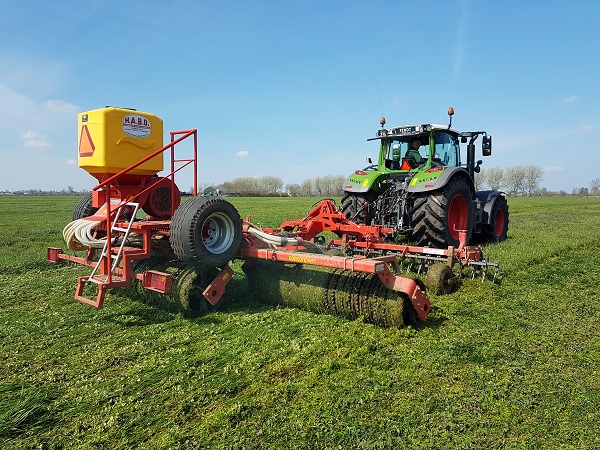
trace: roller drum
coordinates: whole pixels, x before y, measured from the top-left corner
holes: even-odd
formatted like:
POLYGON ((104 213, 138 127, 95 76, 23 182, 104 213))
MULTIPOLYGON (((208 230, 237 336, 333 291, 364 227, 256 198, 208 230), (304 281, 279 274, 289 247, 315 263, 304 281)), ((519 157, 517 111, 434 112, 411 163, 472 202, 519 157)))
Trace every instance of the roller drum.
POLYGON ((411 324, 416 326, 413 306, 404 294, 386 288, 376 274, 372 274, 339 269, 330 269, 322 267, 285 264, 266 261, 259 261, 244 266, 252 292, 258 301, 273 304, 279 304, 319 313, 325 312, 351 319, 362 318, 365 322, 386 327, 397 327, 411 324))

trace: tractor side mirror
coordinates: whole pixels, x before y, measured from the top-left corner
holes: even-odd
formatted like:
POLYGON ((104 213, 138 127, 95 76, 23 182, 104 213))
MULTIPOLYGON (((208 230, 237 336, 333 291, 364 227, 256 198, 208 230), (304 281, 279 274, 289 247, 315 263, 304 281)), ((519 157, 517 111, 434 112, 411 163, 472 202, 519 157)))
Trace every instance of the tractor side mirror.
POLYGON ((369 156, 368 158, 367 156, 366 161, 368 164, 372 164, 372 160, 369 156))
POLYGON ((482 146, 482 152, 483 156, 490 156, 492 152, 492 136, 488 135, 484 135, 483 137, 482 146))

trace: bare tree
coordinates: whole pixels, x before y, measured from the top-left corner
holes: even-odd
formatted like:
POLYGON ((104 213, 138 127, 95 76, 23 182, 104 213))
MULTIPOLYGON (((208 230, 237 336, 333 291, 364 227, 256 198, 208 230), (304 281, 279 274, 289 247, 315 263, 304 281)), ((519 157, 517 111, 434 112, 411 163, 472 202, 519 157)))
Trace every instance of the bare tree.
POLYGON ((272 194, 280 192, 283 188, 283 181, 281 178, 273 176, 266 176, 258 178, 258 180, 261 193, 266 194, 272 194))
POLYGON ((524 187, 527 192, 529 196, 539 188, 539 184, 542 179, 543 175, 543 169, 536 165, 529 165, 525 167, 525 172, 524 187))
POLYGON ((306 179, 302 181, 301 186, 302 196, 311 196, 316 195, 315 190, 314 184, 314 180, 312 179, 306 179))
POLYGON ((499 167, 493 167, 485 170, 485 180, 490 189, 495 190, 500 190, 504 184, 505 172, 503 168, 499 167))
POLYGON ((477 191, 481 190, 482 186, 485 184, 486 180, 487 171, 485 169, 481 169, 480 173, 475 173, 474 182, 475 190, 477 191))
POLYGON ((290 196, 297 197, 302 196, 301 186, 298 184, 287 184, 286 186, 286 190, 289 194, 290 196))
POLYGON ((596 178, 592 180, 590 184, 590 195, 599 195, 600 193, 600 178, 596 178))
POLYGON ((515 194, 523 192, 526 176, 526 170, 525 166, 520 165, 516 166, 508 167, 505 172, 505 177, 504 182, 509 191, 513 194, 515 194))

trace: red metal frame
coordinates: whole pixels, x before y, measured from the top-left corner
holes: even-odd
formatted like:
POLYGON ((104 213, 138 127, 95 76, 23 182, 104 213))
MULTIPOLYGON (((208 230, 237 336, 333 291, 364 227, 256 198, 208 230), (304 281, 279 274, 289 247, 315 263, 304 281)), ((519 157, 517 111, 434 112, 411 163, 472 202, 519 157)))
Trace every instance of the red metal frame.
MULTIPOLYGON (((443 249, 389 243, 385 238, 394 234, 392 229, 377 225, 371 225, 357 224, 348 220, 343 212, 336 207, 332 200, 324 199, 311 210, 305 218, 291 221, 284 221, 279 229, 307 241, 313 240, 320 233, 327 231, 332 232, 342 239, 333 239, 327 246, 347 248, 353 253, 359 249, 365 257, 374 252, 392 253, 402 258, 418 255, 446 259, 448 265, 458 263, 465 265, 482 260, 482 250, 480 246, 466 246, 467 233, 463 230, 455 230, 460 243, 458 247, 450 247, 443 249)), ((277 234, 279 230, 263 229, 267 233, 277 234)))
MULTIPOLYGON (((105 253, 95 260, 97 249, 89 248, 85 257, 81 257, 64 254, 61 249, 52 248, 48 250, 48 260, 52 261, 67 260, 92 267, 99 263, 100 274, 94 276, 92 281, 87 277, 79 277, 75 297, 78 300, 96 307, 102 307, 107 289, 130 285, 134 278, 139 280, 149 289, 165 293, 170 292, 172 281, 171 275, 149 270, 141 274, 132 272, 131 265, 133 260, 149 258, 151 253, 151 238, 153 234, 160 233, 168 234, 170 227, 170 220, 133 222, 130 231, 142 236, 143 248, 131 247, 124 247, 121 257, 121 266, 112 270, 112 261, 116 252, 112 242, 113 235, 107 240, 105 253), (84 296, 83 290, 90 281, 98 285, 98 291, 95 301, 84 296)), ((167 150, 171 148, 171 171, 165 178, 170 179, 172 196, 170 216, 175 212, 175 173, 193 163, 193 196, 197 196, 197 129, 170 132, 170 143, 148 155, 139 161, 117 173, 102 180, 92 190, 92 205, 99 208, 95 214, 85 219, 103 222, 96 229, 109 234, 116 214, 120 207, 130 202, 138 201, 148 194, 153 185, 151 177, 129 175, 130 171, 167 150), (175 145, 190 137, 193 137, 193 157, 186 159, 175 159, 175 145), (132 181, 140 183, 132 185, 132 181)), ((117 227, 121 227, 129 223, 128 221, 117 221, 117 227)))

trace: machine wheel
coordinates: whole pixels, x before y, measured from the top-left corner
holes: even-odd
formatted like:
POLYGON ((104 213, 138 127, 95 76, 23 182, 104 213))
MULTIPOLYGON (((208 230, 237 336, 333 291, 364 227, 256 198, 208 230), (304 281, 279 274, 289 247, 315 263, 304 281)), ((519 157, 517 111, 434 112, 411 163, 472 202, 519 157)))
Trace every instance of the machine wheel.
POLYGON ((457 247, 459 243, 459 230, 467 230, 467 243, 470 242, 474 220, 472 198, 471 191, 465 179, 461 177, 451 178, 444 187, 428 195, 419 194, 413 198, 410 214, 413 227, 412 240, 421 246, 430 246, 441 248, 452 246, 457 247))
POLYGON ((350 193, 346 192, 342 198, 341 203, 341 210, 346 216, 348 220, 360 224, 365 224, 370 225, 373 219, 374 213, 373 209, 367 204, 374 200, 376 196, 373 192, 363 194, 359 193, 350 193))
POLYGON ((509 222, 509 214, 508 205, 505 197, 501 195, 498 196, 490 213, 490 224, 482 224, 481 239, 484 242, 499 242, 504 240, 507 238, 507 234, 509 222))
POLYGON ((429 267, 425 278, 425 282, 428 292, 438 295, 447 294, 451 293, 455 289, 454 274, 452 270, 448 265, 441 263, 434 263, 429 267))
POLYGON ((98 209, 93 207, 92 206, 92 193, 89 193, 79 201, 74 210, 72 218, 73 221, 87 217, 92 215, 96 213, 98 209))
POLYGON ((228 263, 237 252, 241 244, 242 236, 242 222, 239 214, 233 205, 219 198, 207 198, 195 197, 179 205, 173 216, 170 235, 171 246, 178 259, 205 266, 219 267, 228 263))

